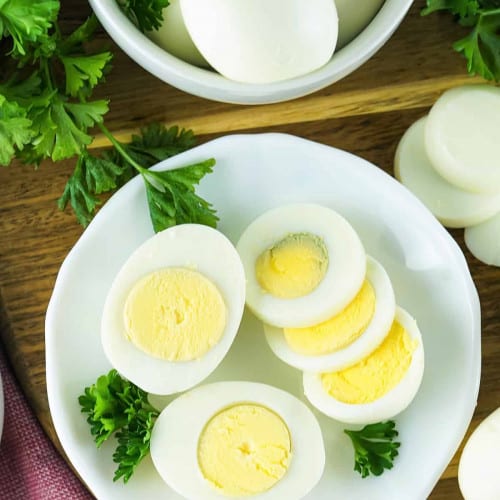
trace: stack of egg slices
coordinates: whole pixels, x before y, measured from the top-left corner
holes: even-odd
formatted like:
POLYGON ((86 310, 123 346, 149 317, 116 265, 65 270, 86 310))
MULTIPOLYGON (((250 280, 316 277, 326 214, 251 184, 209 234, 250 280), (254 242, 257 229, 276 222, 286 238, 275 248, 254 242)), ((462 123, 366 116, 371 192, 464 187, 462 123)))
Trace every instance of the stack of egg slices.
POLYGON ((395 158, 395 176, 420 199, 444 226, 452 228, 465 228, 465 242, 472 254, 487 264, 500 266, 500 88, 490 85, 481 84, 462 86, 446 91, 435 103, 427 116, 420 119, 407 130, 400 141, 395 158))
POLYGON ((397 306, 391 280, 382 265, 366 254, 359 236, 344 218, 329 208, 312 204, 294 204, 273 209, 258 217, 244 232, 237 245, 247 277, 246 304, 264 323, 265 334, 271 349, 282 361, 304 372, 303 380, 305 395, 314 406, 330 417, 349 423, 371 423, 392 417, 406 408, 415 396, 423 377, 424 359, 422 339, 415 320, 405 311, 397 306))

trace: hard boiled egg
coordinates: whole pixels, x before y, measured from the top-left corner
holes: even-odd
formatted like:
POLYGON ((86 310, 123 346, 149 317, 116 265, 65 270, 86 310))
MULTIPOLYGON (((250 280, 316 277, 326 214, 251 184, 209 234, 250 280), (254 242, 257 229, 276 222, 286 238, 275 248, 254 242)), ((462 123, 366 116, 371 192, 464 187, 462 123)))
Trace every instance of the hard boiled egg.
POLYGON ((265 323, 273 326, 298 328, 314 325, 326 320, 337 314, 351 302, 360 289, 365 277, 366 267, 366 256, 363 245, 354 229, 341 215, 330 209, 319 205, 303 203, 283 206, 267 211, 252 222, 243 233, 236 246, 242 260, 247 280, 246 299, 248 307, 265 323))
POLYGON ((338 47, 342 47, 353 39, 366 27, 376 14, 385 0, 335 0, 339 21, 338 47))
POLYGON ((500 267, 500 212, 494 216, 483 222, 474 226, 465 228, 465 243, 467 247, 476 258, 486 264, 500 267))
POLYGON ((151 439, 151 455, 156 468, 166 483, 179 494, 190 500, 221 500, 230 497, 249 497, 269 500, 298 499, 304 497, 320 479, 325 465, 325 454, 321 430, 315 417, 306 405, 288 393, 267 385, 249 382, 220 382, 199 387, 177 398, 162 411, 153 429, 151 439))
POLYGON ((474 431, 466 443, 459 462, 458 477, 459 486, 462 494, 466 500, 498 500, 500 496, 500 484, 498 451, 500 447, 500 407, 485 419, 474 431))
POLYGON ((390 279, 385 270, 375 259, 368 257, 365 282, 352 302, 338 314, 320 324, 304 328, 280 328, 264 325, 266 338, 273 352, 286 363, 304 371, 316 372, 341 369, 355 363, 369 354, 380 344, 387 334, 394 319, 396 306, 394 293, 390 279))
POLYGON ((466 191, 488 193, 498 193, 500 189, 500 138, 499 127, 500 105, 500 88, 483 84, 457 87, 447 91, 436 101, 429 114, 425 130, 425 141, 427 154, 438 173, 452 184, 466 191))
POLYGON ((230 347, 239 327, 245 303, 245 278, 240 258, 231 242, 221 233, 209 227, 195 224, 184 224, 158 233, 140 246, 125 262, 113 282, 105 302, 101 326, 101 337, 104 351, 112 366, 128 379, 147 392, 166 395, 188 389, 206 378, 220 363, 230 347))
POLYGON ((312 71, 324 65, 331 58, 337 41, 338 23, 336 8, 333 0, 212 0, 208 1, 190 0, 181 0, 182 14, 189 33, 197 48, 213 68, 229 79, 249 83, 269 83, 296 77, 312 71))
POLYGON ((425 148, 425 131, 428 118, 424 117, 412 125, 404 134, 398 146, 395 157, 395 175, 404 185, 414 193, 446 227, 465 227, 480 223, 500 211, 500 186, 498 193, 494 194, 475 193, 458 188, 439 175, 430 160, 425 148))
POLYGON ((401 308, 397 308, 395 320, 388 334, 378 348, 356 364, 340 371, 317 373, 303 373, 304 392, 307 398, 318 410, 335 419, 346 423, 361 424, 373 423, 394 417, 408 406, 416 394, 422 380, 424 365, 424 353, 421 335, 415 320, 401 308))
POLYGON ((147 33, 148 37, 161 47, 174 56, 186 62, 202 67, 208 67, 209 65, 197 48, 193 42, 186 28, 182 15, 180 4, 180 0, 170 0, 169 6, 162 10, 163 20, 162 24, 158 30, 154 30, 147 33))

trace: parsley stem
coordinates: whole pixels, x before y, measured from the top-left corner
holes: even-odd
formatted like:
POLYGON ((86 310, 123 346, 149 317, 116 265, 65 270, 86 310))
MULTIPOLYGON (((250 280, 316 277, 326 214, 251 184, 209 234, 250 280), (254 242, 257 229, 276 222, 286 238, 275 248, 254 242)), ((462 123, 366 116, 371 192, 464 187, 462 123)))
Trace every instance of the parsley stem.
POLYGON ((124 159, 138 171, 142 174, 147 170, 136 162, 127 152, 123 146, 112 134, 103 123, 99 123, 98 125, 101 130, 104 134, 110 141, 114 147, 124 159))
POLYGON ((45 77, 45 82, 48 88, 52 91, 54 87, 53 86, 52 77, 50 71, 49 65, 48 64, 48 60, 44 58, 43 57, 40 61, 40 65, 45 77))

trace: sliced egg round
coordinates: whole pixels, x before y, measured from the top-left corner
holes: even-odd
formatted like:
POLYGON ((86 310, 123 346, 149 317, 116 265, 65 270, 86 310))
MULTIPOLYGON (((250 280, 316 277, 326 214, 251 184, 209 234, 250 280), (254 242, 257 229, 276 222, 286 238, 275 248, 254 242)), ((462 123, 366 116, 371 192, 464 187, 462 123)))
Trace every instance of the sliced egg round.
POLYGON ((494 194, 475 193, 458 188, 439 175, 429 159, 424 146, 425 128, 428 119, 424 117, 413 124, 404 134, 398 146, 395 157, 395 176, 422 201, 443 225, 450 227, 465 227, 480 223, 500 211, 500 187, 498 193, 494 194))
POLYGON ((315 417, 306 405, 288 393, 268 385, 250 382, 219 382, 198 387, 178 397, 162 411, 153 428, 151 439, 151 455, 154 465, 165 482, 175 491, 189 500, 220 500, 225 498, 249 496, 266 500, 294 498, 303 498, 321 478, 325 463, 325 453, 321 430, 315 417))
POLYGON ((242 260, 247 280, 246 298, 247 304, 254 314, 267 324, 279 327, 304 327, 320 323, 337 314, 351 302, 360 289, 366 273, 366 254, 360 238, 350 224, 338 213, 321 205, 303 203, 286 205, 267 211, 252 222, 246 229, 237 243, 237 248, 242 260))
POLYGON ((382 343, 369 355, 354 365, 339 371, 316 373, 304 373, 303 377, 304 391, 307 398, 317 409, 330 417, 343 422, 355 424, 368 424, 391 418, 401 412, 411 403, 417 392, 422 379, 424 367, 424 353, 421 335, 416 322, 406 311, 398 307, 393 325, 382 343))
POLYGON ((498 193, 500 189, 500 148, 498 118, 500 114, 500 88, 485 84, 466 85, 450 89, 443 93, 430 110, 425 130, 425 142, 427 154, 438 173, 452 184, 464 190, 482 193, 498 193))
POLYGON ((460 459, 458 471, 458 479, 460 490, 465 500, 495 500, 500 498, 500 477, 498 473, 498 451, 500 447, 500 407, 479 424, 467 441, 464 448, 460 459))
POLYGON ((487 220, 474 226, 467 227, 465 230, 465 244, 472 254, 479 260, 485 264, 500 267, 500 212, 487 220))
POLYGON ((368 256, 365 282, 354 299, 344 310, 320 324, 303 328, 280 328, 264 325, 265 334, 269 345, 276 356, 286 363, 304 371, 317 372, 342 369, 355 363, 369 354, 381 343, 387 334, 394 319, 396 308, 395 297, 391 281, 383 266, 374 259, 368 256))
POLYGON ((199 224, 185 224, 164 230, 143 243, 126 261, 115 278, 106 298, 101 325, 101 338, 104 351, 112 366, 130 381, 149 393, 166 395, 185 390, 199 383, 215 369, 230 348, 239 327, 245 303, 245 278, 240 258, 231 242, 217 230, 199 224))
POLYGON ((247 83, 270 83, 296 77, 310 72, 322 66, 330 60, 335 48, 338 32, 338 20, 334 0, 310 0, 306 2, 299 0, 212 0, 208 3, 197 0, 181 0, 182 15, 188 30, 197 48, 214 69, 229 79, 247 83))

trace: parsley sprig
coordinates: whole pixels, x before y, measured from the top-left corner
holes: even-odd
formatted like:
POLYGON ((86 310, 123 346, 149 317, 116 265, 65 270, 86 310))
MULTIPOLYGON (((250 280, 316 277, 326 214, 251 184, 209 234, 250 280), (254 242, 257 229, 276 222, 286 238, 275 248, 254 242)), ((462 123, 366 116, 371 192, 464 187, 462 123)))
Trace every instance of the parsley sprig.
POLYGON ((391 469, 393 466, 393 460, 398 454, 398 450, 400 443, 393 440, 398 436, 394 420, 367 425, 360 430, 356 431, 352 430, 343 430, 351 438, 355 453, 355 464, 354 469, 364 478, 371 474, 378 476, 382 474, 385 469, 391 469))
POLYGON ((468 72, 473 75, 478 75, 488 80, 500 81, 500 0, 427 0, 427 6, 422 12, 422 16, 438 11, 447 11, 454 15, 462 26, 472 28, 468 35, 454 43, 453 48, 466 58, 468 72))
MULTIPOLYGON (((59 208, 64 209, 69 203, 81 225, 85 226, 90 222, 105 194, 114 191, 138 173, 144 179, 151 218, 154 230, 159 231, 175 224, 194 222, 215 226, 218 220, 211 205, 196 195, 194 188, 206 174, 212 171, 214 159, 169 172, 153 172, 146 169, 162 160, 194 147, 195 141, 192 131, 156 124, 146 127, 127 144, 118 141, 104 124, 104 117, 108 111, 108 101, 103 99, 92 100, 92 94, 96 86, 103 82, 111 69, 112 55, 110 51, 89 48, 99 26, 94 14, 70 34, 63 34, 58 23, 60 2, 55 0, 0 0, 0 165, 9 165, 15 157, 37 166, 45 159, 57 161, 77 156, 75 167, 58 202, 59 208), (96 126, 109 138, 113 148, 99 155, 92 154, 87 147, 93 142, 92 131, 96 126)), ((160 27, 163 8, 168 7, 168 0, 122 0, 119 4, 143 31, 160 27)))
POLYGON ((87 413, 87 421, 90 426, 90 431, 98 448, 114 434, 118 442, 118 445, 113 455, 113 461, 118 464, 113 480, 117 482, 121 477, 126 484, 138 465, 149 452, 152 428, 160 412, 150 404, 146 393, 135 385, 120 376, 115 370, 111 370, 107 375, 100 376, 95 383, 89 387, 85 388, 84 393, 78 399, 82 413, 87 413))
POLYGON ((116 0, 121 9, 134 24, 143 32, 154 30, 160 27, 163 19, 162 14, 163 9, 169 6, 169 0, 116 0))

